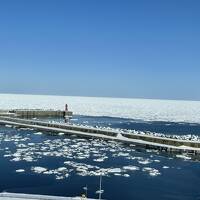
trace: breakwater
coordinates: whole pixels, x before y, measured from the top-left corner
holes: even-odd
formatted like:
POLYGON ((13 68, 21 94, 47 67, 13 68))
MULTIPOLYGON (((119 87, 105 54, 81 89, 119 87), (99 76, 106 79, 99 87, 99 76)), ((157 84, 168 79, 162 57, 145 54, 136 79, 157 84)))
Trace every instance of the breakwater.
POLYGON ((12 110, 0 110, 0 116, 7 116, 20 117, 25 118, 42 117, 70 117, 74 114, 70 111, 66 110, 51 110, 33 109, 14 109, 12 110))
POLYGON ((52 123, 41 121, 24 119, 11 117, 6 117, 0 116, 0 124, 9 124, 15 126, 33 128, 39 130, 54 132, 58 133, 62 132, 65 134, 74 134, 83 137, 89 137, 100 138, 108 140, 114 140, 122 142, 127 143, 133 144, 141 147, 158 149, 162 151, 182 153, 183 152, 195 154, 200 154, 200 141, 195 141, 175 139, 162 137, 159 137, 148 135, 129 133, 122 132, 118 131, 112 131, 104 129, 93 128, 74 125, 61 123, 52 123))

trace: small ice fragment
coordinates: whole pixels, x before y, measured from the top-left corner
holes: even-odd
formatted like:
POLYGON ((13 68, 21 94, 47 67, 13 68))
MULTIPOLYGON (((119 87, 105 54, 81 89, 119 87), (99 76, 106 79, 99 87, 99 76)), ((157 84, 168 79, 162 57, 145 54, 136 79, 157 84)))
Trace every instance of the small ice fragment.
POLYGON ((16 162, 22 160, 18 157, 14 158, 10 161, 15 161, 16 162))
POLYGON ((108 173, 121 173, 122 170, 119 168, 110 168, 112 169, 108 169, 108 173))
POLYGON ((115 176, 121 176, 121 174, 119 173, 114 173, 115 176))
POLYGON ((168 166, 163 166, 162 168, 164 169, 168 169, 170 167, 168 166))
POLYGON ((13 126, 11 125, 6 124, 5 127, 11 128, 13 126))
POLYGON ((19 173, 25 172, 25 170, 23 169, 17 169, 16 172, 19 173))
POLYGON ((139 170, 139 167, 135 166, 130 166, 132 165, 128 166, 124 166, 123 169, 126 170, 131 170, 132 171, 139 170))
POLYGON ((33 134, 37 135, 42 135, 44 133, 40 132, 37 132, 33 134))

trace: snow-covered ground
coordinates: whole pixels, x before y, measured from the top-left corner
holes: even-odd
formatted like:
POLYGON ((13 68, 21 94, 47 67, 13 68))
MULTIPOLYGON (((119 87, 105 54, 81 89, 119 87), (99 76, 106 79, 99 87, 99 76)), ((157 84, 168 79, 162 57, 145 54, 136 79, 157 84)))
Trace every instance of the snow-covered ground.
POLYGON ((107 116, 114 117, 129 118, 148 121, 159 121, 182 122, 189 122, 200 123, 200 101, 188 101, 166 100, 156 100, 142 99, 110 98, 88 97, 80 97, 62 96, 28 95, 2 94, 0 94, 0 109, 27 108, 59 109, 64 109, 64 105, 67 103, 69 105, 69 109, 73 111, 76 114, 86 115, 93 116, 107 116))

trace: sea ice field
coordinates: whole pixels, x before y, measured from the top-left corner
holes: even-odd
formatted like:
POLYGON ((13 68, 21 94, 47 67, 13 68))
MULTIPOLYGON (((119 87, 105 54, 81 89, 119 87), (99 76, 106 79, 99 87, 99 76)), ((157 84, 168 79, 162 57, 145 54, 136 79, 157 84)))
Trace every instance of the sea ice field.
POLYGON ((200 101, 189 101, 167 100, 136 99, 116 98, 85 97, 56 96, 34 95, 27 95, 5 94, 0 94, 0 109, 28 108, 59 109, 63 110, 66 103, 69 105, 69 109, 73 111, 74 113, 79 115, 98 116, 103 116, 123 118, 127 118, 136 120, 153 121, 185 122, 196 123, 200 123, 200 101))

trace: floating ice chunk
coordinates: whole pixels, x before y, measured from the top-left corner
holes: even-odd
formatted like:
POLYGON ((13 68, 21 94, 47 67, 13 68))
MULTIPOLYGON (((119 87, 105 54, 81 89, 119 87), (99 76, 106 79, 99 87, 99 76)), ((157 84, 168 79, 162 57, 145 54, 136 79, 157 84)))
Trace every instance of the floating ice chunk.
POLYGON ((128 165, 130 166, 124 166, 123 169, 126 170, 131 170, 132 171, 139 170, 139 167, 135 166, 132 166, 128 165))
POLYGON ((101 158, 95 159, 93 160, 96 162, 102 162, 109 157, 106 156, 101 158))
POLYGON ((141 170, 144 171, 150 171, 154 168, 146 167, 145 167, 141 170))
POLYGON ((125 177, 131 177, 129 176, 131 175, 127 174, 122 175, 125 177))
POLYGON ((4 157, 11 157, 13 155, 7 154, 5 154, 4 157))
POLYGON ((121 176, 121 174, 119 173, 114 173, 115 176, 121 176))
POLYGON ((33 134, 37 135, 42 135, 44 133, 40 132, 37 132, 33 134))
POLYGON ((25 172, 25 170, 23 169, 17 169, 16 172, 19 173, 25 172))
POLYGON ((101 147, 102 145, 102 144, 95 142, 94 141, 93 146, 97 147, 101 147))
MULTIPOLYGON (((95 158, 97 159, 93 159, 93 161, 98 162, 103 162, 104 160, 104 158, 95 158)), ((101 155, 95 154, 92 156, 97 157, 101 155)))
POLYGON ((38 167, 40 166, 36 167, 33 167, 30 169, 36 173, 42 173, 46 171, 47 171, 47 169, 43 167, 38 167))
POLYGON ((14 158, 10 161, 15 161, 16 162, 21 160, 20 157, 16 157, 14 158))
POLYGON ((28 143, 29 146, 34 146, 36 144, 34 143, 28 143))
POLYGON ((71 141, 71 139, 67 138, 66 138, 62 141, 67 142, 71 141))
POLYGON ((49 174, 47 175, 55 174, 55 171, 54 170, 50 170, 48 171, 44 171, 43 174, 49 174))
POLYGON ((122 152, 118 153, 118 156, 123 156, 124 157, 129 156, 129 153, 125 153, 122 152))
POLYGON ((75 158, 79 159, 85 159, 87 157, 83 156, 79 156, 75 158))
POLYGON ((109 170, 108 168, 108 173, 121 173, 123 171, 119 168, 110 168, 109 170))
POLYGON ((64 179, 64 176, 57 176, 56 174, 56 179, 59 180, 64 179))
POLYGON ((82 172, 78 172, 77 175, 84 176, 92 175, 91 174, 91 172, 84 171, 82 172))
POLYGON ((33 162, 34 160, 31 156, 27 156, 22 159, 28 162, 33 162))
POLYGON ((96 190, 96 194, 104 193, 104 190, 98 190, 97 192, 96 190))
POLYGON ((65 167, 61 167, 57 169, 58 172, 62 172, 67 170, 67 168, 65 167))
POLYGON ((76 168, 76 171, 83 172, 87 172, 88 168, 89 167, 84 166, 80 166, 76 168))
POLYGON ((65 161, 64 164, 69 165, 70 165, 74 162, 70 161, 65 161))
POLYGON ((161 174, 159 171, 159 170, 153 168, 147 167, 145 167, 145 169, 144 167, 142 171, 146 171, 150 173, 148 174, 151 176, 157 176, 161 174))
POLYGON ((187 160, 191 160, 191 157, 184 155, 176 155, 177 158, 181 158, 187 160))
POLYGON ((21 154, 17 152, 12 155, 15 157, 20 157, 21 155, 21 154))
POLYGON ((12 128, 12 125, 10 125, 6 124, 5 127, 12 128))
POLYGON ((162 168, 164 169, 168 169, 170 167, 168 166, 163 166, 162 168))
POLYGON ((150 163, 152 162, 148 159, 144 160, 139 160, 138 163, 145 165, 150 163))
POLYGON ((105 175, 105 172, 95 171, 90 171, 89 174, 91 176, 96 176, 105 175))
POLYGON ((150 153, 154 151, 150 149, 146 149, 146 152, 150 153))
POLYGON ((18 144, 17 146, 20 148, 23 148, 28 147, 24 144, 18 144))
POLYGON ((161 174, 158 170, 155 169, 149 172, 150 177, 151 176, 157 176, 161 174))
POLYGON ((72 119, 69 120, 71 121, 78 121, 78 119, 74 118, 72 119))

